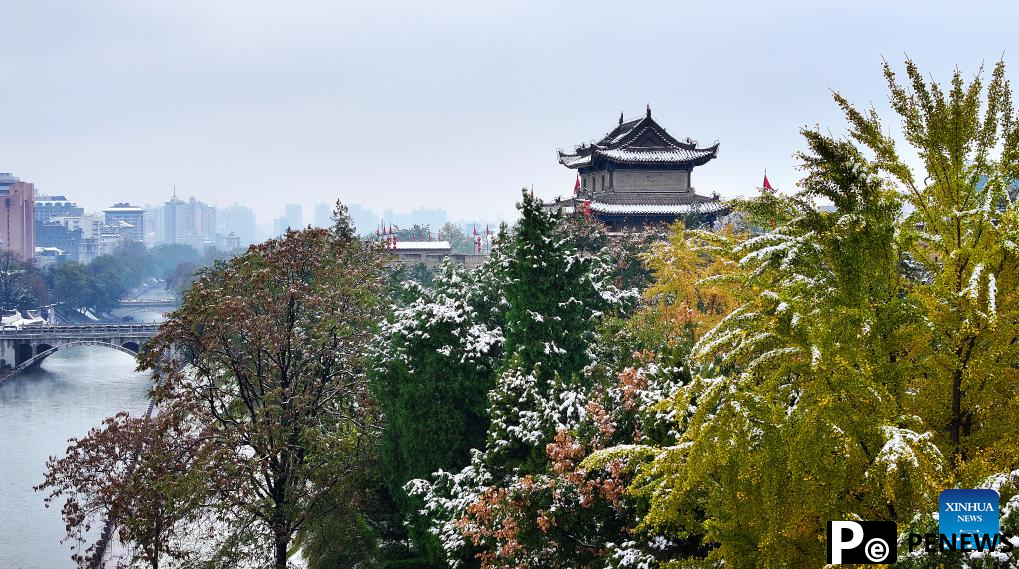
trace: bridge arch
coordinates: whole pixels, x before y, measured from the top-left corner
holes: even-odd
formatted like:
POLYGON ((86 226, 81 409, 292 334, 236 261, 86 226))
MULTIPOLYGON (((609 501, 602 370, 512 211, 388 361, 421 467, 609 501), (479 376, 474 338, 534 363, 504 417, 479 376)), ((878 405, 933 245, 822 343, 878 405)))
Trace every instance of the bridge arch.
POLYGON ((97 323, 86 325, 56 325, 34 326, 15 329, 0 329, 0 384, 19 371, 37 364, 53 353, 65 347, 93 345, 113 349, 134 355, 144 350, 145 344, 157 334, 161 325, 157 323, 133 324, 114 324, 97 323))
POLYGON ((32 345, 29 343, 19 343, 14 346, 15 356, 15 364, 16 366, 20 365, 34 356, 32 345))
MULTIPOLYGON (((96 340, 78 340, 51 346, 44 351, 39 351, 34 355, 22 361, 12 370, 12 374, 17 373, 38 364, 47 357, 60 350, 65 348, 81 346, 99 346, 114 349, 135 356, 139 353, 139 349, 131 349, 125 346, 130 345, 138 347, 135 342, 126 342, 124 346, 113 343, 96 340)), ((49 346, 46 344, 40 344, 40 349, 43 346, 49 346)), ((31 352, 31 346, 27 346, 29 352, 31 352)))

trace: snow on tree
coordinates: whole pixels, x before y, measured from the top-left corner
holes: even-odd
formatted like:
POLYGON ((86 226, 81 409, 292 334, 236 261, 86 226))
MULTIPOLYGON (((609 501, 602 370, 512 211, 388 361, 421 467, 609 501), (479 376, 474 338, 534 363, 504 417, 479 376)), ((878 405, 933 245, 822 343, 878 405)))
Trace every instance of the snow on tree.
MULTIPOLYGON (((671 529, 678 535, 707 528, 706 540, 716 543, 707 559, 738 566, 807 564, 824 557, 823 521, 834 519, 885 519, 904 523, 935 505, 937 494, 951 480, 975 480, 1015 464, 1017 381, 1017 323, 1015 302, 1017 210, 1006 189, 1019 173, 1019 131, 1002 65, 996 67, 983 101, 980 77, 967 86, 957 71, 947 92, 930 83, 907 61, 910 87, 902 87, 886 65, 892 105, 903 121, 904 138, 918 150, 927 172, 915 175, 901 159, 874 111, 860 112, 836 94, 850 124, 848 141, 805 129, 808 151, 798 155, 806 173, 797 196, 787 197, 770 194, 738 204, 755 223, 774 221, 773 230, 722 252, 737 268, 720 284, 739 303, 699 338, 692 351, 692 379, 671 402, 679 430, 677 443, 644 468, 632 490, 651 503, 640 529, 671 529), (817 199, 831 201, 835 211, 818 211, 817 199), (916 209, 906 217, 901 215, 904 200, 916 209)), ((700 281, 670 288, 681 293, 700 281)))
POLYGON ((436 471, 456 471, 469 465, 472 449, 483 448, 489 423, 488 392, 494 387, 496 368, 500 365, 503 343, 504 307, 495 293, 499 285, 495 269, 502 261, 497 252, 485 265, 472 272, 450 262, 444 264, 430 289, 416 288, 416 298, 403 307, 395 308, 392 322, 384 325, 371 358, 374 363, 372 377, 373 392, 385 417, 381 449, 383 474, 393 498, 410 520, 410 535, 420 550, 434 558, 438 555, 437 546, 420 528, 415 513, 420 501, 408 498, 402 488, 408 481, 425 477, 436 471))
MULTIPOLYGON (((566 435, 587 419, 588 385, 584 370, 593 363, 596 324, 605 317, 631 305, 637 293, 617 289, 608 279, 604 261, 597 254, 577 252, 568 238, 556 232, 562 214, 545 212, 541 202, 524 193, 520 208, 522 216, 511 237, 500 238, 497 278, 502 296, 498 304, 505 307, 504 358, 494 386, 488 396, 491 420, 485 445, 459 473, 436 472, 431 478, 408 482, 405 489, 425 502, 420 514, 431 519, 431 531, 445 549, 449 565, 456 568, 472 557, 486 567, 516 567, 524 565, 552 567, 550 559, 568 554, 551 540, 540 546, 534 535, 550 519, 542 516, 541 503, 551 507, 549 501, 564 500, 575 506, 587 502, 595 492, 621 493, 623 486, 617 482, 590 483, 562 477, 554 468, 555 461, 578 462, 582 455, 559 457, 554 448, 571 448, 566 435), (526 535, 518 535, 515 528, 524 530, 526 535), (534 507, 516 507, 525 502, 534 507)), ((599 516, 585 518, 596 524, 599 516)))

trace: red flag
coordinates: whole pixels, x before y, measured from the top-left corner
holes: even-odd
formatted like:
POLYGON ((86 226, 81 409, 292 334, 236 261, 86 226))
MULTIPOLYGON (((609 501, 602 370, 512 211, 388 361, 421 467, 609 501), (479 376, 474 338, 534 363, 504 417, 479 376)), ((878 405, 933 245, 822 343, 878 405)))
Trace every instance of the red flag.
POLYGON ((771 190, 775 190, 774 189, 771 185, 765 172, 763 183, 763 189, 771 190))
POLYGON ((575 195, 578 193, 581 188, 581 180, 578 172, 576 179, 574 190, 575 195))
POLYGON ((590 217, 591 213, 591 200, 586 198, 583 202, 583 215, 586 217, 590 217))
POLYGON ((477 252, 480 253, 481 253, 482 249, 481 240, 480 234, 477 238, 476 242, 477 244, 477 252))

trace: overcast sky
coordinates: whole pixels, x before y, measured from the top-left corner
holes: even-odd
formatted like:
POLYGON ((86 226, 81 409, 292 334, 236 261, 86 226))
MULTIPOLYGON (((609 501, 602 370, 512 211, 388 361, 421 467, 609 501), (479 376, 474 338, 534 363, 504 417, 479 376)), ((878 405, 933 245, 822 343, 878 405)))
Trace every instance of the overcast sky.
POLYGON ((883 55, 899 68, 906 52, 933 76, 946 81, 955 64, 968 73, 1003 56, 1019 70, 1019 8, 1011 1, 698 2, 498 1, 391 2, 179 0, 1 1, 0 6, 0 171, 11 171, 46 193, 65 194, 92 210, 117 202, 154 203, 168 199, 172 188, 217 205, 246 204, 266 223, 292 201, 309 205, 338 198, 379 209, 445 206, 452 217, 510 217, 521 186, 532 186, 543 198, 571 192, 575 173, 557 164, 555 150, 598 138, 615 125, 620 111, 637 118, 650 102, 654 116, 676 137, 721 143, 718 159, 694 171, 693 184, 700 193, 752 194, 766 167, 773 185, 792 191, 798 176, 792 154, 802 147, 797 131, 806 124, 843 131, 828 90, 839 90, 854 102, 885 108, 886 94, 879 64, 883 55))

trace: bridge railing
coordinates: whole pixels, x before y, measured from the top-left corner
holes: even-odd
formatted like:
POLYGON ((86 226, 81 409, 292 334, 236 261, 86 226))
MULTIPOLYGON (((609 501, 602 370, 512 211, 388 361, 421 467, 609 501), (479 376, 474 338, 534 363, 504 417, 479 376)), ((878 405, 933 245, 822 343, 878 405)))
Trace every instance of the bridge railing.
POLYGON ((159 330, 159 324, 92 324, 88 325, 58 325, 28 326, 20 328, 8 327, 0 327, 0 338, 25 337, 36 337, 50 335, 75 335, 119 333, 124 334, 152 334, 159 330))
POLYGON ((126 309, 138 308, 139 309, 149 308, 154 309, 163 309, 170 310, 175 309, 180 306, 178 302, 146 301, 139 301, 129 302, 125 301, 117 304, 115 308, 126 309))

